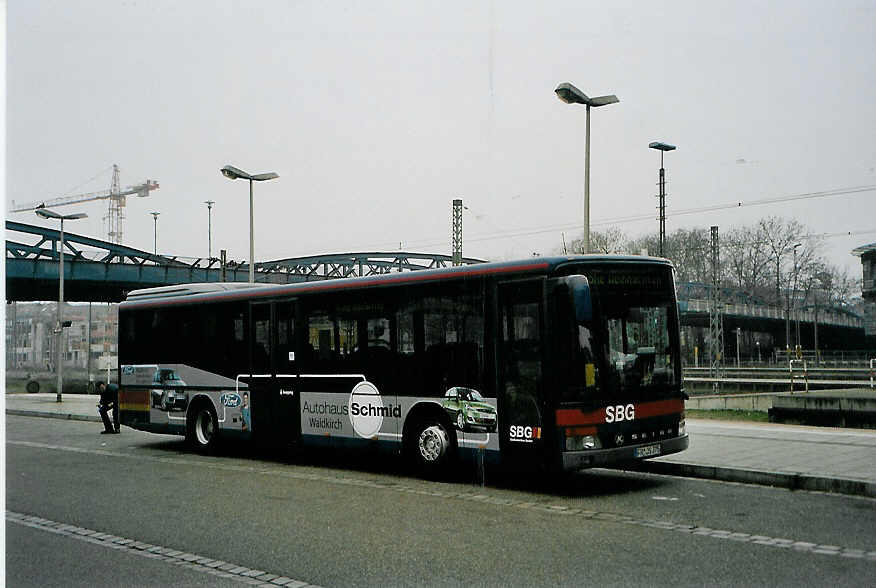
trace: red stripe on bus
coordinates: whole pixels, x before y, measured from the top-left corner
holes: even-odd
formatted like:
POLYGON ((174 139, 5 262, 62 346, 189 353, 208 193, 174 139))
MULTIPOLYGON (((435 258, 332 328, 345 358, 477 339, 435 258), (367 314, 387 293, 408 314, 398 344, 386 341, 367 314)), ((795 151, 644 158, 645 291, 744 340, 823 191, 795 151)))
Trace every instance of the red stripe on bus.
MULTIPOLYGON (((561 409, 556 411, 556 421, 558 426, 573 426, 596 425, 605 423, 606 415, 606 408, 602 408, 588 413, 580 409, 561 409)), ((635 418, 640 419, 679 413, 684 412, 684 404, 681 398, 642 403, 635 403, 635 418)))

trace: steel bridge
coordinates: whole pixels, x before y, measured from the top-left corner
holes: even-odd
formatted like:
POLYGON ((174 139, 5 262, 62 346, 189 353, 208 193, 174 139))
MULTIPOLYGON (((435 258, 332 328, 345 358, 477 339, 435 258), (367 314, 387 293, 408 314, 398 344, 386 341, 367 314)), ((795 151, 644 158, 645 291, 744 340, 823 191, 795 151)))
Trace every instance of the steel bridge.
MULTIPOLYGON (((217 259, 163 256, 113 243, 71 233, 64 231, 65 302, 120 302, 128 292, 135 289, 184 283, 217 281, 248 282, 249 263, 228 262, 223 269, 217 259)), ((255 280, 259 283, 286 283, 362 276, 445 267, 452 265, 452 257, 448 255, 406 252, 356 252, 291 258, 255 263, 255 280)), ((6 300, 11 301, 57 300, 58 294, 58 267, 60 230, 6 220, 7 237, 14 233, 20 240, 6 239, 6 300)), ((462 264, 484 263, 481 259, 463 258, 462 264)))
MULTIPOLYGON (((218 259, 163 256, 113 243, 65 232, 65 300, 73 302, 97 301, 116 302, 123 300, 127 292, 135 289, 184 283, 217 281, 248 282, 248 263, 229 262, 222 268, 218 259)), ((255 263, 255 274, 257 283, 287 283, 373 275, 452 266, 452 257, 448 255, 405 252, 359 252, 330 254, 282 259, 255 263)), ((6 220, 7 238, 11 234, 18 235, 20 240, 6 239, 6 297, 8 301, 56 300, 58 295, 58 230, 6 220)), ((742 292, 722 289, 725 333, 738 327, 749 332, 770 332, 775 341, 784 343, 787 318, 784 309, 768 306, 742 292)), ((864 341, 862 318, 843 310, 823 308, 797 309, 790 320, 802 323, 802 339, 814 339, 813 325, 818 322, 819 340, 839 348, 852 339, 864 341)), ((682 326, 708 326, 708 285, 691 283, 677 285, 682 326)), ((462 264, 483 263, 481 259, 463 258, 462 264)))

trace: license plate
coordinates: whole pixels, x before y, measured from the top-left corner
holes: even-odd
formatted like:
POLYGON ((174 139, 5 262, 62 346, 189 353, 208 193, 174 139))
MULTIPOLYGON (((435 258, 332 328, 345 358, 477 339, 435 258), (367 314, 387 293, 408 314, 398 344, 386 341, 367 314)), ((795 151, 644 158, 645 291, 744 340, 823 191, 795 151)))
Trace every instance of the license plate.
POLYGON ((660 455, 661 451, 659 444, 652 444, 654 445, 649 445, 635 448, 634 453, 634 457, 639 458, 651 457, 655 456, 660 455))

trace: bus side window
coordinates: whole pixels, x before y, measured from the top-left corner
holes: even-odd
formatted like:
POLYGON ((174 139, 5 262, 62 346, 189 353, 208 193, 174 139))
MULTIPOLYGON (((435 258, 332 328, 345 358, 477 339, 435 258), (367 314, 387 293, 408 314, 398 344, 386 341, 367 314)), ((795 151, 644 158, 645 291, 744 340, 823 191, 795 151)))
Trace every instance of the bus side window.
POLYGON ((501 309, 502 358, 501 367, 504 394, 507 400, 508 412, 511 424, 536 425, 541 423, 539 406, 541 374, 541 340, 540 303, 525 301, 537 298, 539 291, 529 285, 519 286, 513 284, 505 287, 501 309))
POLYGON ((252 343, 251 373, 258 374, 265 374, 271 371, 271 340, 270 317, 271 311, 270 304, 252 304, 250 311, 252 315, 252 343))
POLYGON ((421 394, 422 374, 418 367, 418 355, 416 348, 417 332, 419 331, 422 346, 422 313, 414 310, 411 306, 398 310, 395 319, 395 349, 394 376, 391 381, 400 383, 395 388, 395 394, 409 396, 421 394), (416 327, 418 317, 420 326, 416 327))
POLYGON ((314 314, 308 317, 308 342, 311 350, 308 370, 317 373, 329 373, 332 369, 332 365, 337 351, 335 335, 335 324, 327 314, 314 314))
POLYGON ((295 348, 294 325, 295 320, 293 303, 287 302, 279 302, 276 306, 276 343, 274 363, 277 373, 281 374, 289 372, 290 367, 293 361, 295 348))

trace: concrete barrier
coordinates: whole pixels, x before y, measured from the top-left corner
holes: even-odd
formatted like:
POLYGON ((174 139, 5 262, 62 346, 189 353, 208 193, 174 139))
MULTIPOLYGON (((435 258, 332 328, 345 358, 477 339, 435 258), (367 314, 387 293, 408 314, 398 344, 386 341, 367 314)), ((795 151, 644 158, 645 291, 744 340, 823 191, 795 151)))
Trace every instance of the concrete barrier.
POLYGON ((742 410, 762 412, 768 412, 773 405, 773 400, 779 395, 775 393, 744 393, 739 394, 704 395, 692 397, 685 401, 685 408, 689 410, 742 410))

